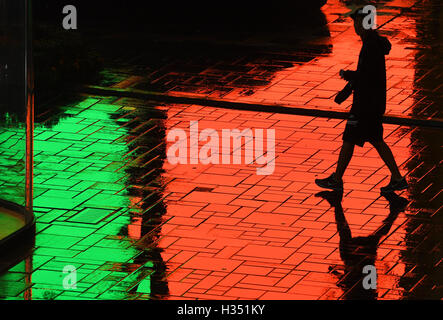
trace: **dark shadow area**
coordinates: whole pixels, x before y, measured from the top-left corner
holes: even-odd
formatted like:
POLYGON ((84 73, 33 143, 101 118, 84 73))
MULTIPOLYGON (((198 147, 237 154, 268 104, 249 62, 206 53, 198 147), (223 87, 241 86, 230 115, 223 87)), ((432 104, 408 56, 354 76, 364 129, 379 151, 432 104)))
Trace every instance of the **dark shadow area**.
POLYGON ((7 121, 24 121, 25 117, 25 97, 26 93, 25 70, 25 46, 26 42, 25 19, 25 15, 23 3, 6 0, 1 0, 0 3, 0 122, 7 121))
POLYGON ((28 172, 26 167, 27 159, 27 133, 26 128, 28 124, 26 120, 30 108, 27 104, 27 62, 26 57, 27 35, 26 10, 24 1, 0 0, 0 221, 0 273, 13 266, 30 253, 34 245, 35 223, 33 213, 29 210, 25 209, 28 184, 28 172))
MULTIPOLYGON (((442 151, 443 131, 439 129, 428 129, 417 127, 411 132, 410 151, 411 158, 406 166, 410 172, 409 179, 411 183, 411 208, 412 214, 406 226, 407 234, 405 241, 407 250, 402 251, 402 259, 406 266, 407 276, 403 277, 400 282, 401 286, 408 292, 407 299, 441 299, 443 292, 442 286, 443 280, 443 253, 441 248, 443 237, 443 217, 441 204, 443 200, 442 186, 443 176, 442 165, 442 151)), ((416 8, 411 12, 416 22, 418 48, 416 55, 415 77, 413 86, 415 101, 412 111, 414 116, 423 116, 442 118, 442 82, 443 66, 441 62, 442 48, 441 42, 443 14, 439 0, 426 1, 422 6, 416 8)))
MULTIPOLYGON (((141 252, 135 257, 131 268, 143 269, 138 276, 139 281, 149 276, 150 291, 149 295, 150 299, 163 299, 169 297, 169 290, 166 275, 167 267, 161 255, 163 249, 157 245, 161 237, 161 229, 164 222, 163 217, 167 210, 164 201, 164 183, 162 178, 163 164, 166 158, 166 147, 163 142, 166 136, 164 122, 166 118, 165 112, 150 106, 145 106, 137 109, 133 120, 126 125, 130 133, 127 138, 130 142, 129 147, 132 152, 131 163, 126 170, 129 176, 128 183, 128 194, 131 199, 132 207, 130 214, 131 224, 121 230, 121 234, 135 241, 134 247, 141 252)), ((128 290, 133 294, 140 291, 140 285, 128 290)))
POLYGON ((327 22, 321 8, 326 1, 322 0, 305 2, 278 3, 228 2, 214 4, 194 2, 178 3, 147 2, 87 1, 80 0, 68 2, 78 8, 78 30, 64 30, 62 26, 64 1, 41 1, 34 1, 34 45, 36 73, 36 115, 46 112, 57 105, 54 101, 58 96, 86 84, 113 85, 133 75, 143 78, 135 88, 163 92, 170 90, 186 92, 223 95, 235 88, 243 88, 245 96, 252 94, 254 89, 269 83, 277 71, 310 61, 316 57, 331 52, 327 22), (214 70, 205 74, 206 69, 214 70))
POLYGON ((335 219, 340 239, 339 246, 340 256, 344 264, 344 271, 341 273, 330 266, 330 270, 338 279, 337 285, 342 289, 344 293, 341 298, 347 300, 374 300, 378 298, 377 289, 365 289, 363 283, 365 275, 363 272, 364 266, 374 266, 377 258, 377 251, 381 238, 387 235, 397 217, 407 206, 408 200, 393 193, 382 194, 389 203, 390 214, 383 220, 383 224, 378 229, 368 236, 353 237, 351 230, 345 216, 341 202, 344 194, 334 191, 322 191, 315 195, 324 199, 335 209, 335 219))
POLYGON ((174 32, 179 34, 190 32, 220 31, 224 33, 231 32, 240 33, 246 31, 263 30, 276 25, 287 24, 294 24, 294 20, 299 20, 299 25, 303 22, 309 23, 310 14, 318 10, 325 4, 327 0, 295 1, 276 1, 264 3, 249 0, 240 2, 230 0, 214 3, 210 3, 206 1, 177 2, 145 1, 115 1, 98 0, 94 1, 76 0, 65 2, 57 0, 39 0, 34 2, 35 12, 43 19, 47 21, 56 21, 65 5, 74 5, 79 15, 79 25, 91 27, 109 28, 115 30, 135 30, 147 26, 157 32, 174 32))

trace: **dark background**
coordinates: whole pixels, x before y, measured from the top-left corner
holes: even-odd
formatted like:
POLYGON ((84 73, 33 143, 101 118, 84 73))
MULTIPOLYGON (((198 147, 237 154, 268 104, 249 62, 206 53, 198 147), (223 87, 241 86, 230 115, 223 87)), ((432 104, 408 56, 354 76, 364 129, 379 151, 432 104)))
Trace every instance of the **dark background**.
POLYGON ((236 1, 232 0, 218 1, 136 1, 72 0, 68 1, 52 0, 33 0, 35 19, 49 21, 58 21, 63 7, 69 4, 74 5, 78 9, 79 25, 97 27, 105 26, 109 28, 127 28, 131 29, 146 26, 155 27, 176 26, 182 28, 188 28, 192 26, 201 26, 227 28, 240 25, 246 28, 255 28, 265 25, 287 22, 291 23, 298 19, 308 20, 309 13, 320 8, 325 4, 327 0, 291 1, 236 1))

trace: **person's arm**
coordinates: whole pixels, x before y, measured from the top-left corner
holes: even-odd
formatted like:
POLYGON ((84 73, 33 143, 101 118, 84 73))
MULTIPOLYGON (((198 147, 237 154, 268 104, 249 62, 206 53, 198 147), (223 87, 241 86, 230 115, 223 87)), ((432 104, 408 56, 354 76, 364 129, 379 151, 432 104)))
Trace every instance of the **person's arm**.
POLYGON ((358 71, 346 70, 341 70, 340 72, 340 76, 345 80, 352 83, 353 81, 354 83, 358 75, 358 71))

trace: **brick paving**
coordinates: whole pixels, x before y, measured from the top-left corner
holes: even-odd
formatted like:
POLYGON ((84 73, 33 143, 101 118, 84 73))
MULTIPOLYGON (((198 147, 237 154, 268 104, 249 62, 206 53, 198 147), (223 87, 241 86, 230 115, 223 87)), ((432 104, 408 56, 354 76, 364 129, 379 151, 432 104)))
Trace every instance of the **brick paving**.
MULTIPOLYGON (((36 245, 32 255, 0 277, 0 297, 8 299, 216 299, 350 299, 357 297, 388 299, 442 299, 441 238, 442 231, 441 153, 442 129, 384 124, 384 135, 411 187, 400 195, 409 201, 407 208, 387 224, 386 219, 391 214, 388 202, 378 191, 389 180, 389 172, 371 147, 357 148, 345 176, 345 191, 341 207, 354 239, 368 239, 384 225, 390 226, 370 249, 375 250, 374 261, 378 274, 377 291, 360 291, 358 279, 354 278, 364 254, 352 263, 342 257, 343 239, 337 214, 327 201, 315 196, 320 190, 313 182, 316 177, 327 175, 332 171, 338 155, 345 122, 339 119, 245 111, 184 104, 161 104, 135 99, 86 95, 69 104, 58 104, 58 108, 38 116, 35 132, 35 212, 37 219, 36 245), (173 129, 183 129, 189 135, 189 121, 199 121, 199 129, 274 129, 276 134, 275 171, 270 175, 256 175, 257 164, 169 164, 165 154, 172 142, 166 142, 166 136, 173 129), (75 266, 78 277, 77 288, 63 288, 64 268, 68 265, 75 266)), ((222 97, 238 101, 251 98, 281 103, 282 95, 262 96, 267 90, 278 92, 285 87, 300 99, 289 105, 328 108, 329 95, 336 91, 338 59, 347 59, 341 65, 356 63, 355 55, 343 54, 347 41, 356 41, 350 34, 350 22, 337 17, 346 8, 331 0, 324 10, 328 18, 332 42, 336 51, 275 72, 273 80, 263 86, 237 86, 222 97), (297 91, 303 88, 303 78, 312 82, 312 93, 297 91), (237 90, 253 90, 253 94, 235 95, 237 90)), ((406 83, 397 85, 403 90, 390 97, 391 112, 413 117, 422 111, 432 117, 439 116, 430 111, 438 102, 439 85, 428 80, 433 75, 413 63, 415 49, 403 56, 391 59, 388 74, 407 70, 398 79, 414 84, 414 93, 408 93, 406 83), (415 112, 414 105, 425 100, 433 102, 415 112), (423 78, 414 78, 417 72, 423 72, 423 78)), ((415 1, 392 1, 380 23, 394 17, 384 28, 393 32, 411 19, 396 16, 400 6, 410 7, 415 1)), ((146 87, 146 77, 131 78, 119 83, 121 87, 146 87)), ((398 42, 419 46, 413 29, 406 29, 398 42)), ((397 86, 391 81, 389 88, 394 92, 397 86)), ((236 69, 233 73, 242 74, 249 71, 236 69)), ((170 91, 177 89, 172 79, 170 91)))
MULTIPOLYGON (((30 290, 34 299, 148 299, 153 298, 188 299, 335 299, 343 297, 350 288, 338 286, 337 274, 343 267, 339 252, 339 238, 333 212, 328 203, 314 196, 319 190, 313 183, 314 178, 331 170, 341 143, 342 120, 245 112, 190 105, 156 105, 129 99, 85 97, 81 102, 62 108, 62 115, 55 125, 36 127, 35 211, 37 216, 36 248, 27 265, 18 265, 1 278, 2 291, 7 298, 21 298, 30 290), (276 132, 276 169, 271 176, 257 176, 254 165, 171 165, 165 160, 165 133, 174 128, 188 128, 190 120, 199 120, 200 131, 206 128, 274 128, 276 132), (63 289, 61 282, 65 265, 78 267, 78 284, 76 289, 63 289)), ((423 134, 442 135, 440 130, 385 125, 386 139, 412 184, 411 192, 401 194, 411 200, 408 209, 395 220, 387 236, 382 239, 377 249, 378 298, 414 297, 416 290, 427 289, 425 297, 439 297, 439 274, 426 273, 427 268, 438 268, 441 258, 438 241, 441 227, 436 220, 441 204, 441 193, 435 175, 437 169, 432 157, 433 148, 412 137, 423 134), (417 155, 413 146, 421 146, 421 152, 417 155), (433 253, 421 261, 416 258, 429 253, 433 253)), ((389 213, 387 201, 379 195, 379 187, 387 182, 389 173, 372 149, 366 147, 358 149, 345 177, 344 213, 354 236, 367 236, 378 228, 389 213)))

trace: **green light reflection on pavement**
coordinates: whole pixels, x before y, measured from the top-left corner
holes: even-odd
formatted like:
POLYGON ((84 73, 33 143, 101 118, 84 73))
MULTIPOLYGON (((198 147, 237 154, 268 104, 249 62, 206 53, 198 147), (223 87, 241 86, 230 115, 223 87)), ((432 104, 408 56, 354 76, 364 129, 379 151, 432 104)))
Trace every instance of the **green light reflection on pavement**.
POLYGON ((126 190, 127 184, 126 172, 122 167, 126 164, 125 155, 129 150, 125 138, 128 134, 126 129, 119 126, 109 113, 117 111, 122 106, 103 104, 97 99, 88 98, 74 105, 64 108, 65 118, 61 118, 57 124, 50 128, 36 125, 35 132, 35 176, 34 187, 35 193, 34 206, 37 222, 36 249, 33 256, 33 268, 38 270, 32 272, 32 299, 130 299, 137 295, 150 296, 150 276, 152 269, 143 266, 127 267, 133 263, 133 259, 140 251, 130 245, 134 242, 127 237, 127 226, 131 223, 129 211, 137 213, 137 208, 131 208, 130 198, 126 190), (67 264, 77 268, 77 289, 63 289, 63 269, 67 264))

